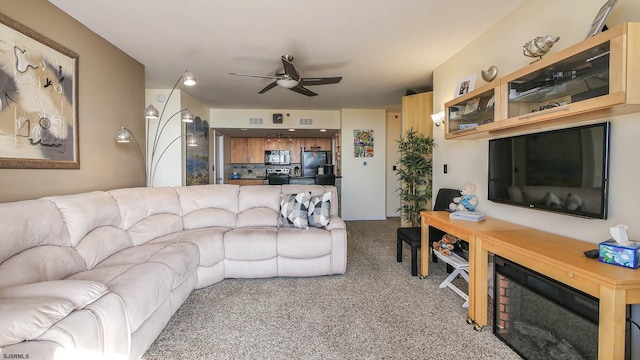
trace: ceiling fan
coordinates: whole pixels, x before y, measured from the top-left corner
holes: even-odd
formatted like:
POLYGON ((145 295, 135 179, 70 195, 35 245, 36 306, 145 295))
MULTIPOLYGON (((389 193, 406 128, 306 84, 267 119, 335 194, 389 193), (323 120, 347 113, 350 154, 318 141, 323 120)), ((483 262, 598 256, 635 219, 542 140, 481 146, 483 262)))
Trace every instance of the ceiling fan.
POLYGON ((255 77, 273 79, 275 80, 260 91, 259 94, 262 94, 271 89, 277 86, 279 86, 307 96, 316 96, 318 94, 306 88, 305 86, 332 84, 339 83, 343 77, 304 78, 300 76, 300 74, 293 65, 293 56, 289 55, 283 55, 281 58, 284 70, 278 72, 273 76, 269 76, 235 73, 229 73, 233 75, 255 77))

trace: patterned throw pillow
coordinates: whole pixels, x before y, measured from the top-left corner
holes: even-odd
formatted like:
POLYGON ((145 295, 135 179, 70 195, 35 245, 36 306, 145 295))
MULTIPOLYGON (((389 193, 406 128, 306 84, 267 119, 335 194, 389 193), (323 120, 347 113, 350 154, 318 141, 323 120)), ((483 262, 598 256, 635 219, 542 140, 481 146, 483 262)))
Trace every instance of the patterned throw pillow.
POLYGON ((330 216, 331 198, 331 192, 327 192, 320 196, 315 196, 311 198, 308 215, 308 222, 309 226, 318 227, 326 227, 329 223, 330 216))
POLYGON ((283 195, 281 202, 281 208, 280 210, 282 223, 282 227, 293 227, 307 229, 308 227, 308 211, 311 197, 310 192, 304 192, 296 194, 283 195))

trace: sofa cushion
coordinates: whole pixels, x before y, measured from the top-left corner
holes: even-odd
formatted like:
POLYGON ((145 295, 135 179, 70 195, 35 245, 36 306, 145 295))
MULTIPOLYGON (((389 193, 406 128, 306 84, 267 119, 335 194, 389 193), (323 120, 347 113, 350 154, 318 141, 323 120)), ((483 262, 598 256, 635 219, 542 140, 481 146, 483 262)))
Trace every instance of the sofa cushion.
POLYGON ((82 258, 73 248, 64 246, 43 246, 45 245, 30 248, 10 258, 0 265, 0 288, 10 286, 54 280, 60 280, 78 272, 87 270, 86 263, 82 258))
POLYGON ((92 280, 105 283, 110 291, 120 296, 124 304, 129 320, 132 333, 136 331, 156 310, 165 301, 169 298, 175 283, 175 272, 164 264, 148 262, 139 264, 128 264, 100 267, 73 275, 72 279, 92 280))
POLYGON ((186 242, 194 244, 198 247, 199 257, 198 266, 210 266, 224 261, 224 241, 223 243, 224 234, 232 229, 228 228, 210 227, 200 229, 186 230, 182 232, 169 235, 159 238, 148 243, 149 244, 186 242))
POLYGON ((280 186, 250 185, 240 187, 239 198, 238 218, 237 219, 236 228, 261 226, 270 227, 277 227, 279 219, 280 202, 281 198, 280 186))
POLYGON ((188 242, 180 243, 150 243, 143 245, 128 248, 110 257, 98 265, 96 268, 112 267, 122 265, 132 265, 148 263, 153 263, 162 264, 172 270, 172 281, 171 290, 181 284, 187 277, 193 273, 198 264, 199 254, 197 246, 188 242))
POLYGON ((328 192, 320 196, 313 196, 310 201, 310 204, 308 214, 308 220, 309 226, 314 227, 325 227, 329 225, 331 204, 331 192, 328 192))
POLYGON ((280 212, 281 216, 281 223, 282 227, 293 227, 307 229, 308 227, 308 213, 311 197, 310 192, 303 192, 296 194, 282 195, 280 212))
POLYGON ((277 227, 255 227, 253 228, 243 228, 231 230, 225 234, 224 241, 225 259, 236 260, 263 260, 277 257, 277 245, 276 241, 277 231, 277 227))
POLYGON ((219 185, 201 185, 181 187, 175 187, 182 209, 184 225, 184 229, 192 229, 208 227, 224 227, 231 228, 235 227, 239 203, 238 197, 239 189, 238 185, 221 184, 219 185))
POLYGON ((48 281, 3 288, 0 289, 0 299, 7 299, 11 298, 18 299, 22 299, 36 297, 49 297, 54 295, 70 302, 75 306, 75 309, 82 309, 109 292, 108 288, 103 284, 94 281, 74 280, 59 280, 57 281, 48 281))
POLYGON ((78 194, 51 197, 45 198, 54 202, 62 215, 66 227, 70 237, 71 246, 76 246, 86 235, 95 229, 103 226, 120 227, 120 218, 119 209, 114 199, 106 192, 98 191, 78 194))
POLYGON ((73 311, 75 307, 70 301, 54 297, 34 297, 23 299, 0 299, 0 347, 15 344, 27 340, 31 340, 38 337, 48 329, 55 323, 62 319, 73 311))
POLYGON ((281 256, 300 259, 313 258, 331 254, 332 248, 332 240, 331 233, 323 229, 315 228, 304 229, 290 228, 283 229, 278 230, 277 239, 277 247, 278 255, 281 256))
POLYGON ((173 188, 126 188, 110 191, 109 193, 116 201, 120 210, 121 222, 121 228, 128 232, 134 245, 138 245, 143 244, 158 237, 183 230, 182 211, 176 192, 173 188))

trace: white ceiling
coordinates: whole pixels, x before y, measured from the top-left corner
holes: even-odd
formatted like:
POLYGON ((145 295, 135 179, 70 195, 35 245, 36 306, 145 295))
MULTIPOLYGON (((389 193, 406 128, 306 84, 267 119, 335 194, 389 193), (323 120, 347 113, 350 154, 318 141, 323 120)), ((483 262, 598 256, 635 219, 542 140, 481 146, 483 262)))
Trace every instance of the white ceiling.
POLYGON ((186 68, 195 74, 199 85, 185 90, 207 106, 215 108, 306 109, 380 108, 399 111, 402 97, 407 89, 422 91, 431 89, 433 69, 438 66, 521 5, 527 0, 263 0, 185 0, 181 1, 153 0, 49 0, 49 1, 146 66, 146 88, 171 88, 186 68), (308 97, 283 88, 277 87, 260 96, 258 92, 272 80, 228 75, 232 72, 271 75, 282 68, 280 56, 288 53, 295 57, 294 64, 303 77, 343 76, 342 83, 308 87, 320 95, 308 97))

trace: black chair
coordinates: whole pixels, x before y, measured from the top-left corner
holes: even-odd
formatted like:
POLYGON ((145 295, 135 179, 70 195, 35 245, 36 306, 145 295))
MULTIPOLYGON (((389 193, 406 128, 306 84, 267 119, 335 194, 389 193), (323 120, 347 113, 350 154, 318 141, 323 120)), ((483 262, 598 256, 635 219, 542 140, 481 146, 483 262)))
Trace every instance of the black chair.
POLYGON ((315 176, 315 184, 320 185, 335 185, 335 175, 333 174, 320 174, 315 176))
MULTIPOLYGON (((411 249, 411 272, 412 276, 417 276, 418 252, 421 246, 421 227, 402 227, 397 229, 397 262, 402 262, 402 254, 403 242, 407 243, 411 249)), ((434 211, 446 210, 454 197, 460 196, 460 190, 446 189, 439 189, 434 206, 434 211)), ((429 244, 442 238, 445 233, 440 230, 433 227, 429 227, 429 244)), ((437 263, 437 256, 432 252, 432 261, 437 263)))
POLYGON ((268 175, 268 181, 269 185, 276 185, 289 184, 289 179, 290 181, 289 175, 285 174, 272 174, 268 175))

